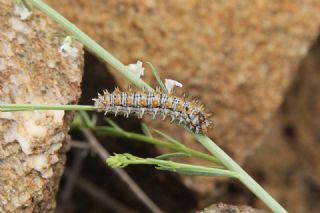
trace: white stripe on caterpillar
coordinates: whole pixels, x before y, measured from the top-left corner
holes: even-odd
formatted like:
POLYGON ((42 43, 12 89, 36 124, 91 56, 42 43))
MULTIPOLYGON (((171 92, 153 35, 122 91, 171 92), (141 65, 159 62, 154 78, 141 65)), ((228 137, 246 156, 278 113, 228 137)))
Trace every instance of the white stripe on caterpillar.
POLYGON ((117 87, 112 94, 105 90, 102 95, 98 93, 98 98, 94 99, 95 105, 99 112, 104 110, 105 114, 110 113, 117 115, 121 114, 127 117, 130 115, 134 115, 141 119, 144 114, 150 114, 154 120, 159 114, 164 120, 167 116, 171 117, 171 122, 175 121, 179 124, 184 125, 194 132, 197 133, 205 134, 212 123, 209 119, 209 114, 205 114, 203 106, 198 103, 198 101, 189 101, 184 97, 180 98, 171 94, 168 95, 161 92, 159 88, 153 93, 143 91, 139 92, 138 91, 134 92, 130 88, 128 92, 121 92, 117 87))

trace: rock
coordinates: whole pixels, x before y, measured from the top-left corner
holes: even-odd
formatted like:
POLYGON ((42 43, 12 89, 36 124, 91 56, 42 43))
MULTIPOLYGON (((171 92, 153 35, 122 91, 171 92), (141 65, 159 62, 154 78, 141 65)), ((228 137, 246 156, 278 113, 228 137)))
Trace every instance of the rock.
POLYGON ((199 213, 266 213, 268 212, 263 210, 259 210, 246 206, 239 206, 229 205, 222 203, 218 203, 220 204, 214 204, 208 207, 203 210, 196 212, 199 213))
MULTIPOLYGON (((0 0, 0 103, 73 104, 77 102, 80 96, 80 84, 82 76, 83 60, 82 45, 76 42, 71 43, 78 51, 78 55, 74 57, 63 56, 59 51, 61 44, 61 38, 56 36, 56 33, 62 31, 47 17, 35 9, 30 15, 16 6, 14 1, 0 0)), ((73 113, 61 111, 44 111, 14 112, 0 112, 0 212, 54 212, 55 206, 55 198, 65 161, 66 145, 65 141, 73 113)))
MULTIPOLYGON (((255 155, 249 157, 243 168, 278 201, 281 203, 288 212, 298 213, 302 212, 315 213, 319 211, 320 207, 318 196, 320 192, 320 157, 318 152, 320 144, 319 134, 320 122, 318 118, 320 115, 320 84, 318 80, 320 77, 319 69, 320 65, 319 54, 320 56, 320 39, 319 37, 310 52, 302 62, 297 75, 294 80, 288 91, 283 104, 271 120, 269 124, 267 133, 264 135, 262 145, 256 151, 255 155)), ((220 193, 216 193, 216 195, 206 200, 222 200, 229 203, 247 203, 257 208, 265 208, 265 205, 249 191, 239 183, 221 184, 220 193)), ((206 205, 205 201, 202 205, 206 205)))
MULTIPOLYGON (((263 144, 257 151, 255 155, 251 157, 245 165, 247 169, 276 199, 280 201, 289 212, 304 212, 315 213, 319 211, 320 207, 319 201, 320 187, 320 157, 319 153, 320 145, 320 108, 320 85, 319 81, 320 77, 319 69, 320 65, 319 57, 320 53, 320 39, 318 38, 317 42, 301 65, 298 74, 289 90, 283 105, 270 124, 271 128, 268 134, 265 135, 263 144)), ((256 201, 258 207, 264 205, 256 201)))
MULTIPOLYGON (((80 0, 76 2, 69 0, 64 1, 50 0, 49 3, 95 39, 118 58, 126 64, 134 63, 138 60, 151 61, 158 69, 162 77, 176 80, 184 84, 182 91, 187 93, 192 97, 199 97, 206 106, 206 110, 214 114, 214 127, 210 132, 208 136, 212 138, 225 150, 240 163, 244 162, 248 156, 253 154, 256 147, 260 144, 271 117, 275 114, 283 100, 285 92, 296 73, 300 60, 304 57, 315 38, 319 34, 320 18, 320 1, 316 0, 275 2, 266 0, 244 1, 199 1, 195 0, 181 1, 130 0, 112 1, 92 1, 80 0)), ((198 149, 204 149, 179 128, 164 122, 148 122, 152 125, 162 130, 184 142, 189 146, 198 149)), ((200 192, 205 193, 212 191, 214 187, 213 180, 194 177, 183 178, 187 185, 200 192)), ((120 87, 125 88, 128 83, 122 76, 113 71, 120 87)), ((145 80, 155 86, 156 84, 150 70, 146 70, 145 80)))

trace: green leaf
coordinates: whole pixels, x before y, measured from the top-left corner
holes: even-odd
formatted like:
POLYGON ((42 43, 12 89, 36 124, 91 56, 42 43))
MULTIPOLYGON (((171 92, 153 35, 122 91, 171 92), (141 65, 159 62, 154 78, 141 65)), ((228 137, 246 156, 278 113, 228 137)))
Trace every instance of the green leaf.
POLYGON ((222 176, 238 178, 238 173, 224 169, 213 168, 202 166, 178 163, 171 161, 165 160, 161 160, 154 158, 141 158, 128 153, 124 154, 116 154, 112 156, 107 159, 107 164, 114 168, 122 168, 132 164, 136 164, 153 165, 156 169, 170 171, 179 173, 192 175, 211 176, 222 176))
POLYGON ((97 123, 97 115, 95 114, 93 114, 91 118, 90 118, 88 113, 83 111, 79 111, 74 118, 72 123, 71 126, 73 128, 91 128, 91 129, 95 127, 97 123))
POLYGON ((92 127, 96 126, 97 122, 98 119, 97 114, 92 114, 91 121, 91 125, 92 127))
POLYGON ((85 127, 85 126, 81 117, 79 113, 76 113, 75 117, 74 118, 72 123, 71 124, 71 128, 81 128, 85 127))
POLYGON ((158 166, 155 168, 162 170, 166 170, 175 172, 180 173, 192 175, 211 176, 221 176, 234 177, 238 177, 237 173, 226 169, 214 168, 203 166, 186 164, 182 163, 178 163, 171 161, 161 160, 157 159, 147 158, 146 160, 150 161, 153 164, 158 166))
POLYGON ((114 155, 106 159, 106 163, 109 164, 107 165, 113 168, 123 168, 129 165, 130 164, 143 164, 147 163, 145 160, 145 159, 137 157, 133 155, 128 153, 118 154, 114 153, 114 155))
POLYGON ((151 138, 153 138, 152 134, 150 130, 146 124, 142 122, 141 125, 142 131, 144 134, 145 135, 151 138))
POLYGON ((166 92, 164 93, 168 94, 168 91, 161 79, 161 78, 157 70, 153 65, 152 63, 148 62, 147 62, 149 65, 155 77, 163 92, 166 92))
POLYGON ((187 175, 207 176, 219 176, 232 177, 236 178, 237 177, 236 173, 228 170, 219 169, 215 169, 211 168, 211 170, 200 170, 196 168, 187 169, 181 168, 173 168, 165 166, 164 166, 155 167, 155 168, 161 170, 174 172, 187 175))
POLYGON ((176 145, 181 147, 185 147, 185 146, 175 139, 170 136, 169 136, 162 132, 158 130, 154 129, 152 129, 152 131, 158 134, 163 137, 170 142, 176 144, 176 145))
POLYGON ((97 134, 102 135, 108 135, 117 137, 121 137, 130 138, 130 133, 127 132, 121 129, 119 129, 109 126, 96 126, 98 127, 94 127, 92 130, 96 132, 97 134))
POLYGON ((94 128, 92 127, 96 126, 97 118, 93 116, 91 120, 88 113, 84 111, 80 111, 79 113, 84 122, 85 126, 89 128, 94 128))
POLYGON ((156 159, 164 160, 169 158, 184 157, 189 157, 193 156, 187 153, 180 152, 176 152, 174 153, 163 154, 156 157, 156 159))
POLYGON ((112 120, 111 119, 106 117, 105 119, 106 123, 107 121, 109 125, 116 129, 120 131, 125 131, 123 129, 112 120))
POLYGON ((18 4, 23 4, 31 13, 32 9, 31 7, 28 3, 27 0, 16 0, 17 5, 18 4))

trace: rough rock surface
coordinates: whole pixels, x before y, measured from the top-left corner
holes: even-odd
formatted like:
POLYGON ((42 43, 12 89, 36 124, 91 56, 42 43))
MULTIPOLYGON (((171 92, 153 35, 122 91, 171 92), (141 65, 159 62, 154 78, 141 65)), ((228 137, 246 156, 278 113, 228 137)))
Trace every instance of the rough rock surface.
MULTIPOLYGON (((82 46, 76 42, 72 44, 79 52, 75 57, 63 55, 58 51, 62 40, 54 35, 60 31, 46 16, 35 10, 31 16, 25 17, 12 1, 0 0, 0 103, 69 104, 76 103, 80 95, 80 86, 83 65, 82 46)), ((65 140, 67 136, 68 126, 72 115, 63 111, 30 111, 28 112, 0 112, 0 212, 53 212, 55 208, 55 196, 63 169, 65 160, 65 140)))
MULTIPOLYGON (((265 0, 245 1, 200 1, 196 0, 164 1, 149 0, 93 1, 80 0, 76 1, 67 0, 62 2, 57 0, 50 0, 49 3, 94 38, 118 58, 128 64, 137 60, 150 61, 158 68, 162 77, 176 79, 184 84, 183 91, 187 93, 192 97, 198 96, 206 106, 206 110, 214 114, 214 128, 209 135, 239 162, 243 162, 254 150, 260 143, 270 118, 276 111, 283 100, 284 93, 295 74, 300 60, 304 57, 313 41, 319 32, 320 20, 320 0, 274 1, 265 0)), ((164 122, 159 122, 158 125, 170 134, 178 137, 187 144, 196 148, 201 148, 188 136, 178 129, 164 122)), ((187 184, 201 192, 207 192, 213 189, 208 181, 192 179, 185 179, 187 184)), ((120 86, 125 89, 127 82, 120 76, 114 72, 120 86)), ((154 78, 149 70, 144 79, 148 82, 155 84, 154 78)))
MULTIPOLYGON (((319 153, 320 143, 320 122, 318 118, 320 115, 320 85, 319 81, 320 75, 319 69, 320 65, 320 36, 310 52, 302 62, 297 75, 293 83, 286 94, 284 102, 269 124, 267 134, 264 136, 262 145, 256 151, 255 155, 250 157, 244 165, 244 168, 277 200, 290 212, 297 213, 303 212, 314 213, 319 212, 320 206, 319 200, 320 186, 320 157, 319 153)), ((208 200, 201 205, 204 206, 213 200, 218 200, 229 203, 237 204, 244 203, 259 208, 266 208, 265 205, 254 196, 244 187, 240 183, 234 182, 230 184, 223 184, 216 190, 221 192, 210 198, 202 197, 208 200)))
POLYGON ((229 205, 221 203, 217 204, 214 204, 204 209, 205 210, 198 211, 198 213, 267 213, 267 211, 259 210, 246 206, 239 206, 229 205))
MULTIPOLYGON (((318 40, 310 53, 303 62, 296 78, 286 97, 286 99, 281 109, 270 124, 271 128, 270 132, 264 137, 264 143, 257 151, 256 155, 249 159, 246 165, 248 171, 254 175, 266 188, 272 194, 287 208, 288 212, 305 212, 314 213, 319 212, 320 206, 319 200, 320 188, 320 157, 319 153, 320 145, 320 108, 320 74, 319 70, 320 66, 320 36, 318 40)), ((258 206, 262 207, 260 201, 258 206)))

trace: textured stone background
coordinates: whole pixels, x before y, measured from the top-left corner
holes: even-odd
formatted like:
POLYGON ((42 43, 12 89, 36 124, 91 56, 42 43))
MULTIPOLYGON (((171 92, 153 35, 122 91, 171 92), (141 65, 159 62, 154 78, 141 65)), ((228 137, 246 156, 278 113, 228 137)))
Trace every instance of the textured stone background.
MULTIPOLYGON (((200 98, 208 111, 214 114, 215 125, 210 136, 240 163, 244 163, 247 170, 291 212, 317 212, 319 205, 315 198, 319 193, 319 161, 317 153, 319 142, 319 124, 317 118, 320 111, 317 98, 319 57, 318 51, 307 53, 319 34, 320 18, 320 0, 274 1, 262 0, 248 1, 199 1, 195 0, 163 1, 150 0, 88 1, 84 0, 72 1, 47 0, 47 2, 57 9, 126 64, 133 63, 137 60, 150 61, 157 67, 163 78, 172 78, 185 84, 181 91, 200 98)), ((46 37, 37 49, 32 49, 36 42, 20 44, 20 37, 14 40, 25 48, 12 48, 16 53, 29 47, 35 54, 29 57, 17 55, 27 62, 35 61, 22 70, 37 71, 35 75, 27 75, 37 87, 32 92, 36 98, 28 96, 27 89, 3 89, 4 82, 16 84, 24 80, 26 75, 22 72, 22 77, 19 69, 0 71, 11 76, 1 75, 1 101, 23 102, 42 101, 46 103, 54 100, 60 103, 74 102, 79 95, 80 61, 72 65, 70 60, 61 57, 56 51, 59 45, 58 39, 52 39, 53 32, 38 27, 33 39, 46 37), (49 58, 58 58, 62 63, 52 64, 38 56, 45 48, 49 58), (44 91, 54 94, 39 94, 43 85, 49 86, 44 91), (15 93, 8 95, 10 91, 23 91, 20 96, 15 93)), ((183 176, 184 185, 202 194, 202 206, 218 201, 262 207, 261 203, 240 184, 232 182, 222 184, 209 178, 183 176)), ((52 195, 56 188, 57 181, 62 166, 53 167, 56 172, 49 182, 42 176, 47 172, 23 166, 19 171, 31 171, 32 178, 39 177, 41 181, 40 187, 30 192, 31 196, 46 185, 50 186, 44 197, 36 198, 41 206, 41 201, 50 200, 48 210, 53 207, 52 195)), ((190 146, 201 149, 193 140, 172 125, 161 122, 153 125, 180 139, 190 146)), ((4 147, 2 142, 0 152, 5 159, 19 160, 27 157, 21 150, 17 143, 10 143, 4 147), (11 153, 19 153, 16 158, 11 158, 11 153)), ((4 133, 13 128, 13 120, 17 120, 19 133, 24 130, 28 114, 18 114, 13 117, 6 117, 2 124, 4 133)), ((40 142, 31 138, 33 149, 31 155, 46 152, 52 143, 42 137, 40 142)), ((15 208, 22 208, 23 204, 30 205, 28 197, 22 193, 22 188, 28 186, 28 175, 13 195, 21 200, 15 208)), ((58 132, 64 132, 66 128, 61 127, 61 123, 50 123, 46 137, 58 132)), ((3 35, 9 25, 9 21, 1 21, 1 39, 10 40, 11 34, 3 35)), ((128 83, 109 67, 119 86, 125 88, 128 83)), ((1 8, 1 17, 6 20, 13 15, 9 12, 1 8)), ((149 71, 144 79, 155 85, 154 79, 149 71)), ((41 114, 31 116, 38 119, 51 117, 41 114)), ((15 171, 13 179, 16 183, 21 177, 15 171)), ((8 55, 8 46, 2 46, 0 50, 8 55)), ((6 196, 0 189, 0 199, 5 200, 6 196)), ((1 182, 8 179, 0 173, 1 182)), ((47 18, 41 27, 46 28, 47 18)), ((315 45, 313 49, 319 49, 319 45, 315 45)), ((52 156, 52 152, 44 155, 52 156)), ((58 143, 64 140, 60 138, 58 143)))
POLYGON ((266 211, 254 209, 250 207, 246 206, 237 206, 222 204, 224 203, 220 203, 218 204, 214 204, 208 207, 203 210, 196 212, 199 213, 245 213, 266 213, 266 211))
MULTIPOLYGON (((270 192, 278 197, 287 208, 288 212, 318 212, 320 208, 320 204, 318 201, 318 196, 320 192, 320 157, 319 153, 320 143, 320 120, 318 119, 320 115, 320 83, 319 85, 320 74, 319 70, 320 66, 320 37, 306 58, 301 65, 297 76, 287 94, 284 103, 279 110, 270 123, 271 128, 268 134, 264 137, 262 145, 257 151, 255 155, 249 158, 245 166, 270 192)), ((263 206, 260 202, 259 206, 263 206)))
MULTIPOLYGON (((14 1, 0 0, 0 103, 7 103, 70 104, 76 103, 80 95, 80 84, 82 76, 83 58, 82 45, 74 43, 79 53, 75 58, 62 56, 59 50, 62 40, 54 35, 60 30, 45 16, 36 11, 27 20, 21 20, 14 8, 14 1)), ((54 212, 55 206, 55 198, 61 176, 64 168, 66 145, 65 141, 72 115, 63 111, 36 111, 34 112, 16 112, 12 113, 4 112, 0 113, 0 212, 54 212)))

